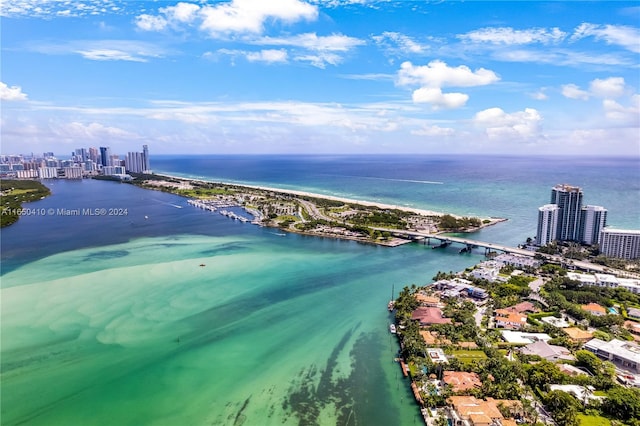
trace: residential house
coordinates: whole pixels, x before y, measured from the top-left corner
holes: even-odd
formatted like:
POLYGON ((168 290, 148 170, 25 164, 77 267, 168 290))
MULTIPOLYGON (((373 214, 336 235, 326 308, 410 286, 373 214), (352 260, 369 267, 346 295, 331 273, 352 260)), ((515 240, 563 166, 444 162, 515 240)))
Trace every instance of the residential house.
POLYGON ((593 333, 576 327, 571 327, 567 328, 563 328, 563 332, 567 334, 570 339, 575 342, 585 342, 593 338, 593 333))
POLYGON ((631 342, 614 339, 608 342, 596 338, 591 340, 584 345, 584 349, 588 350, 594 353, 600 358, 611 362, 622 369, 626 369, 635 373, 640 373, 640 345, 631 342))
POLYGON ((640 309, 632 307, 627 309, 627 316, 630 318, 640 320, 640 309))
POLYGON ((527 321, 526 315, 521 314, 508 309, 497 309, 494 311, 495 317, 495 321, 496 327, 501 328, 513 329, 518 330, 522 328, 526 325, 527 321))
POLYGON ((466 392, 481 387, 482 383, 478 374, 473 372, 451 371, 444 371, 442 381, 451 387, 453 392, 466 392))
POLYGON ((421 306, 434 307, 443 307, 444 305, 440 300, 438 297, 433 296, 429 296, 422 293, 418 293, 415 295, 416 299, 421 306))
POLYGON ((554 362, 560 360, 565 360, 569 361, 575 359, 569 350, 561 346, 551 345, 546 342, 541 340, 530 344, 520 349, 521 353, 527 355, 537 355, 544 359, 554 362))
POLYGON ((519 405, 519 401, 514 401, 494 400, 489 397, 486 401, 478 399, 472 396, 452 396, 446 400, 449 405, 448 414, 454 425, 469 426, 497 426, 495 425, 509 426, 513 424, 513 420, 507 419, 501 413, 497 405, 511 406, 515 407, 519 405))
POLYGON ((596 303, 590 303, 586 305, 581 305, 581 309, 587 312, 592 315, 597 316, 603 316, 607 313, 606 309, 602 306, 596 303))
POLYGON ((443 317, 442 312, 440 308, 432 307, 419 307, 414 311, 413 311, 411 319, 419 321, 421 326, 426 326, 434 324, 447 324, 451 323, 451 319, 443 317))

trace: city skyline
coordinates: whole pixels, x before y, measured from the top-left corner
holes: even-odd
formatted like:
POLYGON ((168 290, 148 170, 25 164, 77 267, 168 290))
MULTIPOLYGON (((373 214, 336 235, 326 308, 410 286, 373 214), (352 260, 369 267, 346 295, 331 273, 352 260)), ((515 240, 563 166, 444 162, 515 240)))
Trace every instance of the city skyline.
POLYGON ((447 2, 317 1, 283 0, 266 3, 243 0, 219 2, 56 2, 45 0, 14 0, 1 4, 3 76, 1 81, 3 154, 47 151, 70 152, 78 146, 110 146, 114 152, 127 153, 129 146, 152 145, 156 154, 249 154, 458 153, 481 153, 639 156, 640 104, 638 66, 640 55, 640 9, 635 2, 447 2))

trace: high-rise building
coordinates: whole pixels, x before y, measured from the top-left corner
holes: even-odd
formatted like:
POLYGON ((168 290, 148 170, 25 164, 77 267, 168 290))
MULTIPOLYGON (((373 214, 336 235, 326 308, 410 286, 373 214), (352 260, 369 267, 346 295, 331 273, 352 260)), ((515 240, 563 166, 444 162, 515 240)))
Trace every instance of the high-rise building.
POLYGON ((557 205, 553 204, 548 204, 539 208, 538 217, 538 225, 536 237, 536 244, 540 246, 546 245, 556 240, 558 220, 559 218, 559 209, 557 205))
POLYGON ((89 159, 95 163, 97 163, 99 162, 100 154, 98 150, 94 147, 90 147, 88 151, 89 153, 89 159))
POLYGON ((130 172, 137 173, 146 173, 150 172, 150 165, 148 147, 147 145, 143 145, 143 152, 128 152, 125 162, 126 170, 130 172))
POLYGON ((620 229, 606 228, 601 231, 600 238, 600 252, 608 257, 627 259, 636 259, 640 258, 640 230, 626 230, 620 229))
POLYGON ((582 208, 581 213, 579 242, 590 245, 599 244, 601 231, 606 227, 607 211, 604 207, 588 205, 582 208))
POLYGON ((111 166, 111 151, 109 147, 100 147, 100 161, 103 167, 106 166, 111 166))
POLYGON ((148 145, 144 144, 146 145, 143 145, 143 158, 144 164, 143 171, 144 173, 148 173, 151 171, 150 164, 149 154, 148 145))
POLYGON ((581 214, 583 194, 581 188, 572 186, 565 184, 559 184, 552 189, 551 196, 551 200, 550 204, 555 204, 559 207, 558 218, 558 223, 556 239, 560 241, 579 241, 580 218, 581 214))

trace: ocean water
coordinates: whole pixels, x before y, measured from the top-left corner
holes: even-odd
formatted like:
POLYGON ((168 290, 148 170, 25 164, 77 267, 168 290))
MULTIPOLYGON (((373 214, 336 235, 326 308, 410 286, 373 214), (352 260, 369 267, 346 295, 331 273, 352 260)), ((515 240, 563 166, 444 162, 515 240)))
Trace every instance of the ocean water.
MULTIPOLYGON (((460 255, 455 247, 437 251, 418 243, 390 249, 347 241, 287 234, 234 221, 217 214, 191 208, 182 197, 110 182, 84 181, 80 182, 47 182, 53 195, 28 206, 40 208, 127 208, 127 216, 28 216, 2 231, 0 406, 3 425, 314 425, 409 425, 422 424, 406 381, 393 361, 398 348, 387 328, 391 319, 385 307, 392 291, 407 285, 428 283, 438 270, 456 271, 481 261, 481 253, 460 255)), ((638 227, 640 182, 637 161, 545 162, 546 171, 535 168, 536 160, 509 161, 499 158, 461 158, 305 157, 153 157, 154 169, 162 172, 295 189, 457 213, 507 217, 509 221, 477 233, 476 237, 503 243, 519 242, 535 229, 535 207, 548 202, 549 188, 559 181, 583 186, 586 202, 607 206, 611 221, 622 227, 638 227)))

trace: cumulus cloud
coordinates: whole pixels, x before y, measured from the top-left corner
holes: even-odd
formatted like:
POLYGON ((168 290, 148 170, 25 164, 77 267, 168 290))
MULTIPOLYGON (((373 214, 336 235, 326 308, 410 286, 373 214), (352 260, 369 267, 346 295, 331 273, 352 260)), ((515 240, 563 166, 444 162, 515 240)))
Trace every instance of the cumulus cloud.
POLYGON ((19 86, 13 86, 9 87, 6 83, 0 81, 0 100, 7 101, 27 101, 27 94, 25 94, 19 86))
POLYGON ((496 27, 492 28, 484 28, 457 36, 462 40, 469 41, 476 43, 486 43, 506 45, 517 45, 537 43, 548 44, 561 42, 566 38, 567 34, 558 28, 537 28, 518 30, 508 27, 496 27))
POLYGON ((315 20, 318 15, 317 7, 299 0, 272 0, 268 1, 254 0, 233 0, 229 2, 201 6, 191 3, 181 2, 173 6, 160 8, 158 15, 141 14, 136 19, 137 28, 148 31, 159 31, 169 27, 180 28, 181 25, 198 25, 199 29, 214 37, 230 34, 259 34, 263 32, 265 23, 272 20, 293 23, 303 20, 315 20))
POLYGON ((161 31, 165 29, 168 25, 168 21, 164 18, 160 16, 154 16, 146 14, 143 14, 136 17, 136 24, 139 29, 146 31, 161 31))
POLYGON ((473 71, 467 66, 450 67, 444 62, 435 60, 424 66, 415 66, 410 62, 404 62, 399 69, 397 83, 401 85, 417 85, 421 87, 414 91, 412 97, 415 102, 430 103, 434 109, 447 108, 457 108, 465 105, 469 96, 462 93, 443 93, 441 87, 467 87, 487 85, 498 81, 499 77, 492 71, 481 68, 473 71))
POLYGON ((456 67, 450 67, 443 61, 435 60, 424 66, 415 66, 408 61, 401 64, 401 68, 398 74, 398 84, 405 85, 417 84, 429 87, 468 87, 486 85, 499 81, 499 77, 492 71, 482 68, 473 71, 468 67, 464 65, 456 67))
POLYGON ((562 86, 562 92, 563 96, 573 99, 587 100, 592 96, 611 99, 621 97, 625 91, 625 82, 623 77, 611 77, 604 79, 595 79, 590 82, 588 91, 580 89, 576 84, 567 84, 562 86))
POLYGON ((430 103, 434 109, 449 109, 458 108, 465 105, 469 97, 468 95, 461 93, 443 93, 440 88, 423 87, 414 91, 412 95, 413 101, 417 103, 430 103))
POLYGON ((600 25, 588 23, 583 23, 574 30, 571 40, 576 41, 586 37, 593 37, 597 40, 604 40, 607 44, 620 46, 628 50, 636 53, 640 53, 640 29, 633 27, 621 25, 600 25))
POLYGON ((590 96, 588 92, 581 89, 577 85, 573 84, 567 84, 562 86, 562 95, 568 98, 575 99, 587 100, 590 96))
POLYGON ((530 97, 536 100, 546 100, 548 99, 548 95, 542 89, 538 91, 533 93, 530 93, 529 95, 530 97))
POLYGON ((625 87, 625 83, 624 78, 620 77, 611 77, 606 79, 594 79, 590 84, 590 92, 595 96, 603 98, 616 98, 622 96, 624 93, 625 87))
POLYGON ((530 139, 540 136, 542 117, 537 110, 531 108, 527 108, 523 111, 519 111, 512 113, 507 113, 500 108, 491 108, 476 113, 473 119, 474 124, 485 129, 487 136, 491 139, 530 139))

